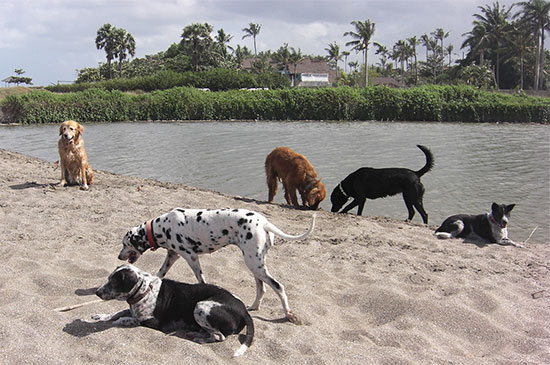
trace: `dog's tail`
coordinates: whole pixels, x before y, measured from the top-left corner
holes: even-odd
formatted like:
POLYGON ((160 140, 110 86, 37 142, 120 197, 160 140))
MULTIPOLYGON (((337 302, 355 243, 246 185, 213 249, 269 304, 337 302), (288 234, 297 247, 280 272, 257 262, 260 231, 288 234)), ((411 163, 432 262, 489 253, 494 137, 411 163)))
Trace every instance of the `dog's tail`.
POLYGON ((287 234, 271 223, 267 221, 264 226, 264 230, 268 232, 270 240, 270 244, 273 245, 273 234, 278 236, 287 240, 301 240, 305 238, 313 232, 315 225, 316 217, 317 213, 313 213, 312 220, 310 226, 306 232, 300 235, 295 236, 287 234))
POLYGON ((233 357, 237 357, 243 355, 245 352, 251 345, 253 341, 254 335, 254 325, 253 321, 251 317, 246 310, 245 312, 246 338, 244 342, 240 347, 240 348, 236 350, 233 356, 233 357))
POLYGON ((426 163, 424 167, 414 173, 419 177, 423 176, 424 174, 428 172, 433 168, 434 164, 434 159, 433 155, 430 150, 426 147, 422 145, 417 145, 417 147, 421 150, 422 150, 426 157, 426 163))

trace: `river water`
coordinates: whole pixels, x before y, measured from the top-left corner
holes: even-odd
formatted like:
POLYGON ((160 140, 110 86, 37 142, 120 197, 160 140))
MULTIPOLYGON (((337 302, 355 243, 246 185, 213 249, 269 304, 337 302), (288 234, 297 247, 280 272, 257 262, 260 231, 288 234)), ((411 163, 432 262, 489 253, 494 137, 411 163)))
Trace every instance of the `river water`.
MULTIPOLYGON (((184 184, 261 200, 267 199, 264 165, 266 155, 276 146, 287 146, 308 157, 327 188, 327 197, 320 208, 330 210, 330 192, 340 181, 359 167, 403 167, 418 170, 425 164, 425 156, 415 145, 422 144, 431 148, 435 158, 435 168, 421 178, 425 188, 424 205, 432 225, 437 225, 447 216, 459 213, 479 214, 488 211, 492 202, 515 204, 509 228, 511 240, 523 241, 538 227, 529 242, 550 244, 550 126, 534 124, 488 124, 377 122, 181 122, 159 123, 134 122, 85 124, 84 138, 89 161, 93 168, 121 174, 184 184)), ((0 126, 0 147, 50 161, 57 160, 58 125, 0 126)), ((402 197, 398 196, 368 201, 362 215, 379 215, 402 219, 408 216, 402 197)), ((274 202, 284 203, 281 186, 274 202)), ((418 212, 412 221, 422 222, 418 212)), ((178 200, 173 206, 186 205, 178 200)))

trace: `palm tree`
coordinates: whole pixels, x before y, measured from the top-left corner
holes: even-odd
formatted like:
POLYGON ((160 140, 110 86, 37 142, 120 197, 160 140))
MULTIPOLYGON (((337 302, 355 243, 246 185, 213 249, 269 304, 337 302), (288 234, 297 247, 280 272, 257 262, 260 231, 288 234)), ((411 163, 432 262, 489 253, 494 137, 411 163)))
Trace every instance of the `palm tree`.
POLYGON ((342 55, 344 58, 344 72, 348 73, 347 72, 347 59, 350 54, 350 52, 348 51, 342 51, 342 55))
POLYGON ((349 31, 344 33, 344 36, 351 36, 354 40, 346 43, 346 46, 353 46, 352 49, 358 52, 362 51, 364 54, 365 76, 365 87, 369 86, 368 85, 368 48, 371 39, 375 31, 375 23, 373 23, 369 20, 364 21, 352 21, 351 24, 355 27, 355 31, 349 31))
POLYGON ((234 51, 234 56, 237 64, 239 68, 241 68, 243 64, 244 59, 251 56, 251 53, 246 46, 242 47, 238 44, 234 51))
POLYGON ((292 85, 296 87, 296 78, 297 64, 304 60, 305 57, 302 54, 300 49, 299 48, 297 52, 292 46, 290 49, 290 54, 289 61, 294 67, 294 71, 292 77, 292 85))
POLYGON ((291 54, 287 43, 286 43, 278 49, 274 54, 273 52, 272 58, 279 66, 284 71, 290 76, 290 72, 291 54))
POLYGON ((446 52, 449 58, 448 66, 451 66, 452 60, 452 53, 454 49, 454 46, 451 44, 449 44, 445 49, 446 52))
POLYGON ((257 57, 256 37, 260 32, 261 26, 262 25, 253 23, 249 23, 249 27, 247 28, 243 28, 242 31, 245 32, 245 36, 244 34, 242 38, 243 39, 247 37, 253 37, 253 38, 255 57, 257 57))
POLYGON ((537 90, 542 86, 542 82, 544 75, 544 52, 545 31, 550 31, 550 2, 545 0, 532 0, 528 1, 524 1, 517 4, 522 7, 522 11, 515 16, 521 15, 522 22, 529 25, 535 36, 536 41, 535 60, 536 58, 535 68, 534 89, 537 90))
POLYGON ((108 66, 109 78, 111 80, 112 76, 111 61, 115 58, 117 50, 116 46, 115 35, 115 27, 112 27, 109 23, 105 23, 97 32, 95 43, 97 49, 103 49, 106 53, 107 62, 108 66))
POLYGON ((422 44, 426 49, 426 61, 428 58, 429 50, 431 50, 431 39, 429 35, 425 33, 421 37, 422 44))
POLYGON ((487 33, 493 46, 493 50, 496 54, 495 71, 496 86, 499 87, 500 75, 500 53, 506 31, 510 25, 508 21, 510 18, 511 7, 507 9, 505 5, 501 6, 497 0, 491 7, 487 5, 483 6, 478 6, 481 12, 480 14, 475 14, 473 15, 476 20, 485 27, 487 33))
POLYGON ((414 37, 407 38, 407 40, 411 49, 414 58, 415 78, 415 86, 418 82, 418 69, 417 56, 416 47, 420 44, 420 40, 417 39, 416 36, 412 36, 414 37))
POLYGON ((449 32, 445 32, 442 28, 436 28, 436 30, 435 31, 431 33, 434 37, 435 39, 440 41, 441 43, 441 49, 444 49, 443 40, 449 36, 449 32))
POLYGON ((195 23, 185 27, 181 36, 182 38, 180 43, 185 53, 190 57, 192 66, 195 71, 198 71, 200 65, 206 54, 211 48, 213 41, 209 34, 213 31, 213 27, 207 23, 202 24, 200 23, 195 23))
POLYGON ((400 41, 397 41, 393 48, 393 56, 395 60, 400 62, 401 74, 401 81, 404 81, 404 68, 405 62, 408 58, 410 53, 410 49, 407 43, 403 40, 398 40, 400 41))
POLYGON ((479 53, 479 66, 483 65, 485 61, 485 53, 486 49, 490 46, 490 39, 488 34, 484 25, 476 21, 473 21, 474 27, 471 32, 468 32, 461 35, 467 37, 462 44, 461 49, 468 47, 470 48, 469 56, 475 57, 479 53))
POLYGON ((129 53, 132 57, 135 56, 135 41, 132 35, 124 29, 120 28, 115 28, 114 33, 115 40, 116 44, 116 51, 115 53, 118 58, 119 62, 119 77, 122 77, 122 67, 123 61, 129 53))
POLYGON ((380 55, 379 59, 382 71, 382 75, 386 76, 386 64, 388 60, 389 54, 389 52, 387 48, 383 45, 377 42, 373 42, 373 44, 378 48, 375 52, 376 55, 380 55))
POLYGON ((524 62, 526 54, 533 49, 534 49, 535 41, 531 36, 530 30, 524 26, 526 24, 520 21, 515 21, 512 25, 511 31, 507 37, 509 44, 509 53, 512 54, 512 58, 519 57, 520 75, 520 89, 523 90, 524 88, 524 62))
POLYGON ((219 29, 216 36, 215 35, 215 39, 222 48, 223 52, 227 52, 227 48, 233 52, 235 50, 230 46, 228 44, 233 38, 233 36, 229 34, 225 33, 224 29, 219 29))
POLYGON ((329 43, 329 47, 324 49, 328 52, 329 56, 328 57, 329 62, 333 61, 335 65, 335 69, 338 75, 338 61, 342 59, 342 55, 340 53, 340 49, 339 45, 335 42, 330 44, 329 43))

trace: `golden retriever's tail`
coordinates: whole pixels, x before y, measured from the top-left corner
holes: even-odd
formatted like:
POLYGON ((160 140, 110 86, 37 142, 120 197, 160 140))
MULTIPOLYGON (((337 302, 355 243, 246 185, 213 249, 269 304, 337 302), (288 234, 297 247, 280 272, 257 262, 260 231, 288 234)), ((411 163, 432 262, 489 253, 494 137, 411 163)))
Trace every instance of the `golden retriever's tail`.
POLYGON ((278 236, 287 240, 301 240, 305 238, 313 232, 315 225, 316 217, 317 213, 313 213, 312 220, 310 226, 306 232, 300 235, 295 235, 297 236, 287 234, 271 223, 267 221, 263 229, 269 233, 270 240, 270 244, 273 245, 273 234, 278 236))

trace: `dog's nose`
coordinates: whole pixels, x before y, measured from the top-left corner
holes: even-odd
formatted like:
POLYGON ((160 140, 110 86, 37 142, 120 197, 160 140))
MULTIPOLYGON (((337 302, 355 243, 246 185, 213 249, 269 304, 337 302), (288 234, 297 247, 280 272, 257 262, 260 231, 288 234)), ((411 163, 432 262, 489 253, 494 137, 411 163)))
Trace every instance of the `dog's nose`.
POLYGON ((100 287, 96 289, 95 294, 99 297, 101 298, 102 292, 102 288, 100 287))

